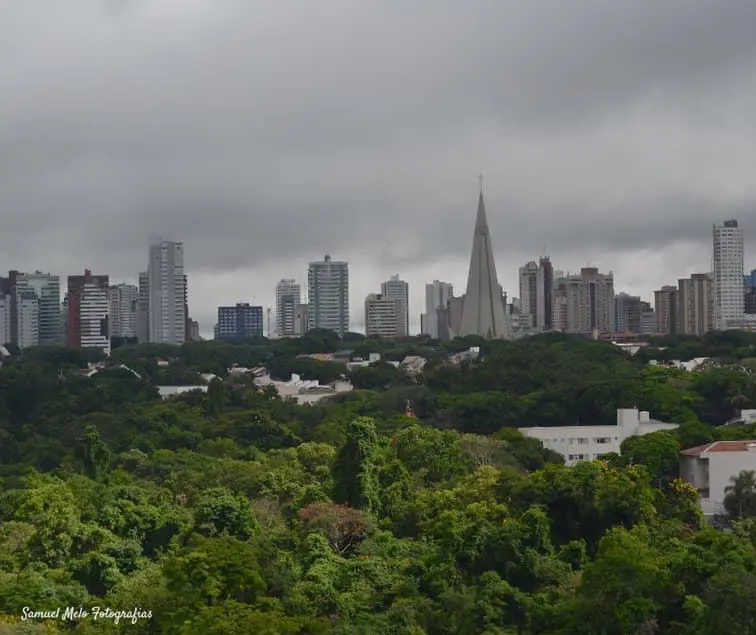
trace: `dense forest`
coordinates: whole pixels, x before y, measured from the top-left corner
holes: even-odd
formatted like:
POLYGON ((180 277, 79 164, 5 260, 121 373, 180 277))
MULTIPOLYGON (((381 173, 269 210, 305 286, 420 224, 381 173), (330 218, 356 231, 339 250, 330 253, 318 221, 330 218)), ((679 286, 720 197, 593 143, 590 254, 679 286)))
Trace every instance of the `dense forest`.
POLYGON ((712 333, 703 338, 655 340, 633 356, 609 343, 549 334, 515 342, 485 342, 470 338, 441 343, 418 337, 391 343, 317 331, 300 340, 190 343, 178 348, 154 345, 119 345, 96 374, 81 371, 101 359, 93 351, 46 347, 32 348, 3 360, 0 377, 0 633, 113 633, 199 635, 711 635, 756 633, 756 522, 753 489, 738 494, 742 499, 726 528, 710 528, 699 512, 697 492, 676 478, 678 450, 715 439, 756 437, 753 427, 720 427, 743 409, 756 406, 756 336, 745 333, 712 333), (613 423, 617 407, 639 407, 661 420, 682 424, 675 433, 661 432, 625 441, 621 455, 568 468, 560 457, 517 431, 523 426, 613 423), (292 372, 326 383, 345 376, 356 389, 311 405, 297 405, 270 387, 258 388, 248 374, 228 372, 233 367, 265 366, 273 377, 288 379, 292 372), (215 374, 207 389, 161 400, 157 385, 201 385, 201 373, 215 374), (411 376, 390 363, 415 354, 428 359, 421 375, 411 376), (692 359, 710 358, 694 371, 648 362, 692 359), (451 364, 449 356, 479 345, 479 359, 451 364), (374 365, 349 370, 344 362, 381 353, 374 365), (302 355, 340 352, 339 361, 318 361, 302 355), (87 611, 64 619, 66 606, 87 611))

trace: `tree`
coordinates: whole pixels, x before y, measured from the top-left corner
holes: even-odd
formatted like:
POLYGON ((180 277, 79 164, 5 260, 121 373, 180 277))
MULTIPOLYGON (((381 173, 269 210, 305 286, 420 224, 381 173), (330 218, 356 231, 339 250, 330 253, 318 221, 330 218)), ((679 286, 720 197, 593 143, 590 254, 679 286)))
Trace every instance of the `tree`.
POLYGON ((368 417, 358 417, 349 423, 346 441, 337 454, 333 467, 334 489, 334 500, 368 511, 376 511, 379 505, 378 456, 378 440, 373 419, 368 417))
POLYGON ((324 536, 335 553, 340 556, 346 556, 353 553, 361 541, 365 538, 368 527, 367 519, 362 512, 345 505, 336 504, 329 501, 322 501, 312 503, 301 509, 298 514, 307 530, 317 532, 324 536))
POLYGON ((756 471, 752 470, 743 470, 736 476, 730 478, 730 484, 725 489, 725 493, 724 506, 730 516, 738 519, 747 517, 756 516, 756 471))

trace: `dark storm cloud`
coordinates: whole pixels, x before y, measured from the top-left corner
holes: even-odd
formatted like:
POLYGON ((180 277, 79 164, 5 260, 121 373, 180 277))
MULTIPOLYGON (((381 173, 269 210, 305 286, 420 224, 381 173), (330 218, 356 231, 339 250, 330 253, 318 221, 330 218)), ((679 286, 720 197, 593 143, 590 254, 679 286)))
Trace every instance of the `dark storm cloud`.
POLYGON ((483 170, 495 247, 513 258, 531 259, 545 246, 562 251, 657 249, 672 241, 708 241, 711 222, 738 215, 750 229, 756 196, 752 182, 756 159, 753 113, 756 108, 756 3, 749 0, 708 1, 594 0, 563 2, 359 2, 279 3, 244 0, 71 0, 61 3, 0 1, 0 214, 0 251, 7 267, 78 269, 88 264, 124 275, 144 267, 146 241, 154 233, 186 242, 189 269, 220 272, 316 258, 326 252, 405 267, 468 254, 475 210, 476 174, 483 170))

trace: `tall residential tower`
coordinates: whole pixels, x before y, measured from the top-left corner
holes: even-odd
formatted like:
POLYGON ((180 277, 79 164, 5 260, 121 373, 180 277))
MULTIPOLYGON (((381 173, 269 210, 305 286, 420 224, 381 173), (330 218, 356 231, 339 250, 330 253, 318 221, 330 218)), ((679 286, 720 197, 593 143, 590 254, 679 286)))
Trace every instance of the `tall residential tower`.
POLYGON ((184 254, 182 242, 161 241, 151 244, 149 251, 148 273, 149 305, 149 341, 153 343, 180 344, 185 343, 187 318, 186 311, 186 278, 184 274, 184 254))

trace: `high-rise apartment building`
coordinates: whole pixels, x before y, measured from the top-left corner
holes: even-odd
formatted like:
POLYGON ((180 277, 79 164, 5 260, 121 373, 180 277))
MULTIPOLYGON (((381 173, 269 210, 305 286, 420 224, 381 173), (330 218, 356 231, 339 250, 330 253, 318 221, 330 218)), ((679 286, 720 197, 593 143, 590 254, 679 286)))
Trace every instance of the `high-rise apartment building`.
POLYGON ((579 274, 562 277, 555 282, 553 304, 553 329, 571 333, 590 334, 594 332, 603 333, 610 333, 614 326, 614 296, 613 273, 601 274, 596 267, 584 267, 579 274))
POLYGON ((310 262, 308 273, 308 329, 325 329, 333 331, 343 337, 349 330, 349 270, 347 262, 332 260, 330 255, 325 255, 323 261, 310 262))
POLYGON ((392 275, 389 280, 381 283, 381 295, 386 298, 400 300, 403 304, 402 312, 404 324, 403 328, 404 338, 409 334, 409 296, 408 283, 400 279, 398 275, 392 275))
POLYGON ((637 334, 641 334, 641 324, 642 302, 639 296, 634 296, 621 292, 615 296, 614 319, 614 330, 616 333, 637 334))
POLYGON ((421 316, 421 333, 436 339, 449 339, 449 328, 450 324, 449 307, 450 300, 454 297, 452 284, 435 280, 433 282, 425 285, 425 311, 421 316))
POLYGON ((108 292, 109 300, 109 314, 110 336, 121 338, 137 338, 137 314, 139 295, 139 288, 135 285, 122 283, 110 287, 108 292))
POLYGON ((305 335, 309 329, 309 304, 301 303, 295 306, 294 311, 294 335, 300 337, 305 335))
POLYGON ((678 333, 678 286, 667 285, 654 292, 654 310, 656 318, 655 333, 661 335, 673 335, 678 333))
MULTIPOLYGON (((15 314, 16 339, 14 343, 21 349, 39 345, 39 300, 36 294, 30 290, 23 290, 15 293, 15 303, 12 304, 12 310, 15 314)), ((13 325, 13 314, 11 317, 11 325, 13 325)))
POLYGON ((520 323, 526 322, 528 327, 538 331, 551 330, 552 324, 553 285, 554 281, 552 264, 548 258, 541 258, 538 263, 531 261, 519 269, 519 283, 520 303, 519 307, 521 315, 520 323))
POLYGON ((90 270, 85 270, 83 275, 69 276, 67 294, 68 314, 66 340, 67 346, 79 348, 98 348, 108 355, 110 351, 109 305, 109 275, 93 275, 90 270))
POLYGON ((11 306, 10 297, 0 293, 0 347, 11 343, 10 338, 10 316, 11 306))
POLYGON ((59 276, 37 271, 33 273, 18 273, 16 280, 16 293, 32 292, 37 296, 39 311, 38 325, 39 333, 39 344, 53 344, 61 342, 60 295, 60 281, 59 276))
POLYGON ((149 342, 180 345, 186 341, 187 319, 186 280, 184 273, 184 252, 182 242, 160 241, 151 245, 149 250, 148 281, 149 342))
POLYGON ((688 335, 702 336, 713 328, 713 287, 711 277, 704 273, 694 273, 688 278, 678 280, 678 308, 677 315, 679 324, 678 333, 688 335))
POLYGON ((406 325, 406 303, 404 299, 399 297, 389 297, 382 294, 369 294, 365 300, 365 328, 367 337, 380 337, 386 339, 399 339, 407 336, 406 325))
POLYGON ((737 220, 729 220, 720 225, 713 225, 713 251, 712 255, 713 275, 714 307, 714 329, 721 330, 742 327, 744 312, 744 247, 743 230, 738 225, 737 220))
POLYGON ((289 337, 295 335, 294 322, 295 318, 296 306, 302 303, 301 292, 301 286, 293 279, 290 278, 286 279, 281 279, 277 284, 275 290, 276 308, 276 334, 280 337, 289 337))
POLYGON ((139 343, 145 343, 149 341, 150 330, 149 327, 149 274, 146 272, 140 272, 138 278, 138 292, 135 321, 136 336, 139 343))
POLYGON ((640 326, 640 333, 643 335, 653 335, 656 325, 656 320, 654 311, 650 303, 645 301, 641 301, 640 326))
POLYGON ((218 320, 216 328, 216 339, 231 341, 237 341, 246 339, 263 337, 263 306, 252 306, 247 303, 238 303, 234 306, 224 306, 218 307, 218 320))

